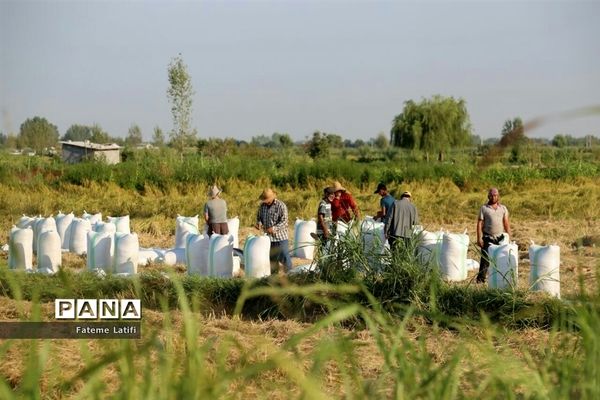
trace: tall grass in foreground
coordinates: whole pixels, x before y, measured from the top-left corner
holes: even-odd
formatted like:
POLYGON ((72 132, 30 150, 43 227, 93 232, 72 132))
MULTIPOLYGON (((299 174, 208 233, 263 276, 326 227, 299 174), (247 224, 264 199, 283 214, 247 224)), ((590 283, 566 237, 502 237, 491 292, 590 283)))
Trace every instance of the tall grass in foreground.
MULTIPOLYGON (((471 333, 467 325, 455 321, 452 327, 465 340, 448 349, 442 361, 429 351, 426 337, 415 324, 415 307, 407 307, 403 319, 391 316, 371 294, 359 285, 318 283, 305 286, 291 285, 284 287, 244 287, 236 305, 232 326, 244 323, 240 319, 246 302, 256 297, 267 296, 278 298, 293 295, 311 299, 329 310, 322 318, 276 345, 266 338, 249 338, 234 331, 223 336, 214 336, 206 331, 180 280, 171 276, 179 303, 177 312, 173 314, 164 305, 162 323, 158 327, 144 321, 142 340, 102 340, 93 353, 86 341, 79 341, 79 350, 82 366, 66 371, 57 370, 53 358, 64 343, 48 340, 28 341, 6 340, 0 346, 2 360, 17 347, 22 357, 23 374, 17 382, 0 379, 0 399, 64 398, 187 399, 266 397, 315 399, 337 397, 362 399, 383 398, 422 398, 443 399, 466 398, 574 398, 595 399, 600 395, 600 347, 597 333, 600 328, 600 318, 596 308, 575 305, 575 322, 580 328, 578 332, 566 335, 553 327, 546 351, 540 355, 524 350, 522 357, 515 357, 496 343, 502 336, 501 327, 484 321, 478 326, 482 333, 474 340, 468 339, 471 333), (367 333, 373 340, 374 355, 380 362, 374 370, 364 370, 362 347, 349 330, 342 327, 350 320, 362 320, 367 333), (360 294, 367 299, 367 304, 338 302, 347 294, 360 294)), ((32 318, 39 317, 39 307, 33 305, 32 318)), ((441 333, 434 328, 433 335, 441 333)))

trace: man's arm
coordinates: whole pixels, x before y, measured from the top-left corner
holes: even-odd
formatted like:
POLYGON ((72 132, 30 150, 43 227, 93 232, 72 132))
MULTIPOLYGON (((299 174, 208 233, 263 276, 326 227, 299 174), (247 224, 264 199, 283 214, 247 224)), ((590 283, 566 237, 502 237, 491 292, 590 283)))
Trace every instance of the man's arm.
POLYGON ((477 224, 477 243, 480 248, 483 248, 483 238, 482 240, 483 232, 483 221, 482 219, 478 219, 477 224))
POLYGON ((273 227, 274 231, 278 231, 287 230, 288 226, 288 213, 286 205, 282 202, 279 203, 280 206, 279 211, 278 220, 274 225, 273 227))
POLYGON ((209 204, 205 204, 204 211, 204 218, 206 223, 208 224, 209 220, 208 205, 209 204))
POLYGON ((505 213, 503 218, 503 222, 504 230, 509 236, 510 237, 512 237, 510 225, 508 213, 505 213))
POLYGON ((384 228, 384 235, 386 239, 390 236, 389 232, 391 228, 394 224, 395 218, 396 204, 394 203, 391 208, 389 218, 385 221, 384 228))

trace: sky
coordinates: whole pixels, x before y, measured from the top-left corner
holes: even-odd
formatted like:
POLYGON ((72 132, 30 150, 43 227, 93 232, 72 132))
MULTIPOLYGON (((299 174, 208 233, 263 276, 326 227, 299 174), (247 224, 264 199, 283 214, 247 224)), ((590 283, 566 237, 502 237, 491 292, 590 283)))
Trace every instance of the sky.
POLYGON ((58 1, 0 0, 0 131, 15 134, 27 118, 43 117, 57 126, 61 135, 73 124, 99 124, 112 136, 125 137, 132 124, 140 125, 145 140, 150 140, 155 125, 167 133, 173 126, 167 92, 167 72, 170 61, 180 53, 188 68, 194 89, 192 122, 200 137, 250 139, 255 136, 286 132, 295 140, 304 140, 317 130, 352 140, 374 138, 380 133, 389 134, 393 118, 402 112, 406 100, 419 101, 437 94, 465 99, 474 133, 484 138, 499 137, 505 120, 519 117, 526 121, 548 115, 545 123, 526 133, 531 137, 551 138, 557 134, 600 136, 600 113, 574 118, 557 118, 565 112, 600 105, 600 1, 534 1, 289 1, 58 1))

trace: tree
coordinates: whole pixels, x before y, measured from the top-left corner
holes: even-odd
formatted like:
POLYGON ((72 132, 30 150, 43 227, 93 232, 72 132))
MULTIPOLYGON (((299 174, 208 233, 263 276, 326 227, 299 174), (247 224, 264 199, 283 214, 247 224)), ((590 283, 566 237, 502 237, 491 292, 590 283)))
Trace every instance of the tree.
POLYGON ((323 133, 319 131, 315 131, 311 140, 308 141, 306 145, 306 150, 310 157, 314 159, 328 156, 330 148, 330 143, 327 138, 327 134, 323 133))
POLYGON ((469 145, 471 130, 470 121, 466 106, 466 102, 462 99, 456 100, 452 97, 445 97, 437 95, 429 99, 423 99, 419 104, 412 100, 406 101, 403 112, 395 117, 391 131, 391 142, 396 146, 424 151, 428 161, 430 153, 439 153, 439 159, 443 160, 443 154, 451 148, 469 145))
POLYGON ((92 134, 92 127, 84 125, 74 124, 69 127, 65 133, 62 138, 63 141, 80 141, 91 140, 92 134))
POLYGON ((136 124, 132 124, 129 129, 128 131, 128 135, 125 141, 127 145, 134 146, 141 144, 143 140, 141 128, 136 124))
POLYGON ((191 79, 181 55, 172 60, 168 69, 168 73, 169 87, 167 91, 168 98, 171 103, 171 110, 173 118, 173 128, 170 132, 171 141, 173 146, 182 154, 185 147, 196 142, 196 130, 191 127, 192 115, 192 98, 194 94, 192 86, 191 79))
POLYGON ((560 148, 565 147, 568 145, 568 141, 566 137, 564 135, 558 134, 554 136, 554 137, 552 140, 552 145, 560 148))
POLYGON ((523 123, 520 117, 513 118, 515 119, 505 121, 503 128, 501 132, 501 136, 500 145, 504 147, 511 145, 516 146, 520 145, 526 142, 526 138, 524 132, 524 128, 523 123))
POLYGON ((155 126, 154 128, 153 135, 153 144, 158 147, 163 147, 165 142, 165 138, 164 134, 162 130, 159 126, 155 126))
POLYGON ((323 134, 327 141, 330 148, 339 148, 343 147, 343 140, 341 136, 336 134, 327 134, 323 133, 323 134))
POLYGON ((59 135, 57 127, 49 122, 45 118, 37 117, 37 116, 32 119, 27 119, 20 127, 19 138, 23 146, 31 148, 40 154, 46 148, 56 145, 59 139, 59 135))
POLYGON ((277 132, 275 132, 274 134, 273 132, 271 139, 274 144, 275 147, 280 147, 287 148, 292 146, 293 142, 289 134, 285 133, 281 134, 277 132))
POLYGON ((376 147, 380 149, 385 149, 389 146, 389 142, 386 136, 383 132, 380 132, 374 141, 375 148, 376 147))
POLYGON ((91 136, 89 140, 94 143, 103 144, 110 143, 112 140, 108 133, 103 130, 99 124, 94 124, 91 128, 91 136))

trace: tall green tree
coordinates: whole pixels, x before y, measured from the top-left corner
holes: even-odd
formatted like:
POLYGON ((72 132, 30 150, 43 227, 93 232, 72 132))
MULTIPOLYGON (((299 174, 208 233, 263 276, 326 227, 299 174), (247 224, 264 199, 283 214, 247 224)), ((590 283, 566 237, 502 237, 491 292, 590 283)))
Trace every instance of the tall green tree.
POLYGON ((389 142, 386 136, 383 132, 380 132, 375 139, 374 142, 375 147, 379 148, 380 149, 385 149, 389 146, 389 142))
POLYGON ((113 141, 109 134, 103 130, 101 126, 100 125, 96 123, 91 128, 91 133, 90 142, 101 144, 105 144, 109 143, 113 141))
POLYGON ((61 140, 68 141, 68 140, 75 141, 80 141, 91 140, 92 134, 92 127, 84 125, 74 124, 67 129, 61 140))
POLYGON ((35 117, 27 120, 21 124, 20 128, 19 139, 24 147, 30 147, 38 153, 42 153, 45 148, 57 145, 59 134, 57 127, 49 122, 45 118, 35 117))
POLYGON ((180 54, 172 60, 168 69, 168 75, 169 87, 167 91, 168 98, 171 103, 171 109, 173 120, 173 128, 170 132, 171 144, 181 153, 183 153, 184 148, 195 143, 197 132, 191 125, 192 121, 192 107, 194 91, 192 85, 191 79, 186 66, 180 54))
POLYGON ((157 147, 163 147, 165 143, 165 138, 164 134, 162 130, 159 126, 155 126, 153 132, 153 136, 152 140, 154 145, 157 147))
POLYGON ((457 100, 452 97, 445 97, 437 95, 429 99, 424 99, 418 103, 411 100, 405 102, 403 112, 394 118, 391 133, 391 141, 393 145, 405 148, 423 150, 428 161, 430 154, 439 154, 438 159, 443 160, 443 154, 453 147, 458 147, 468 145, 470 141, 471 131, 470 119, 466 107, 466 102, 462 99, 457 100))
POLYGON ((125 143, 131 146, 135 146, 141 144, 143 140, 142 132, 140 127, 136 124, 132 124, 128 130, 128 134, 125 143))
POLYGON ((328 135, 319 131, 315 131, 312 137, 306 144, 306 150, 310 157, 314 159, 327 157, 329 155, 330 147, 330 142, 327 137, 328 135))

